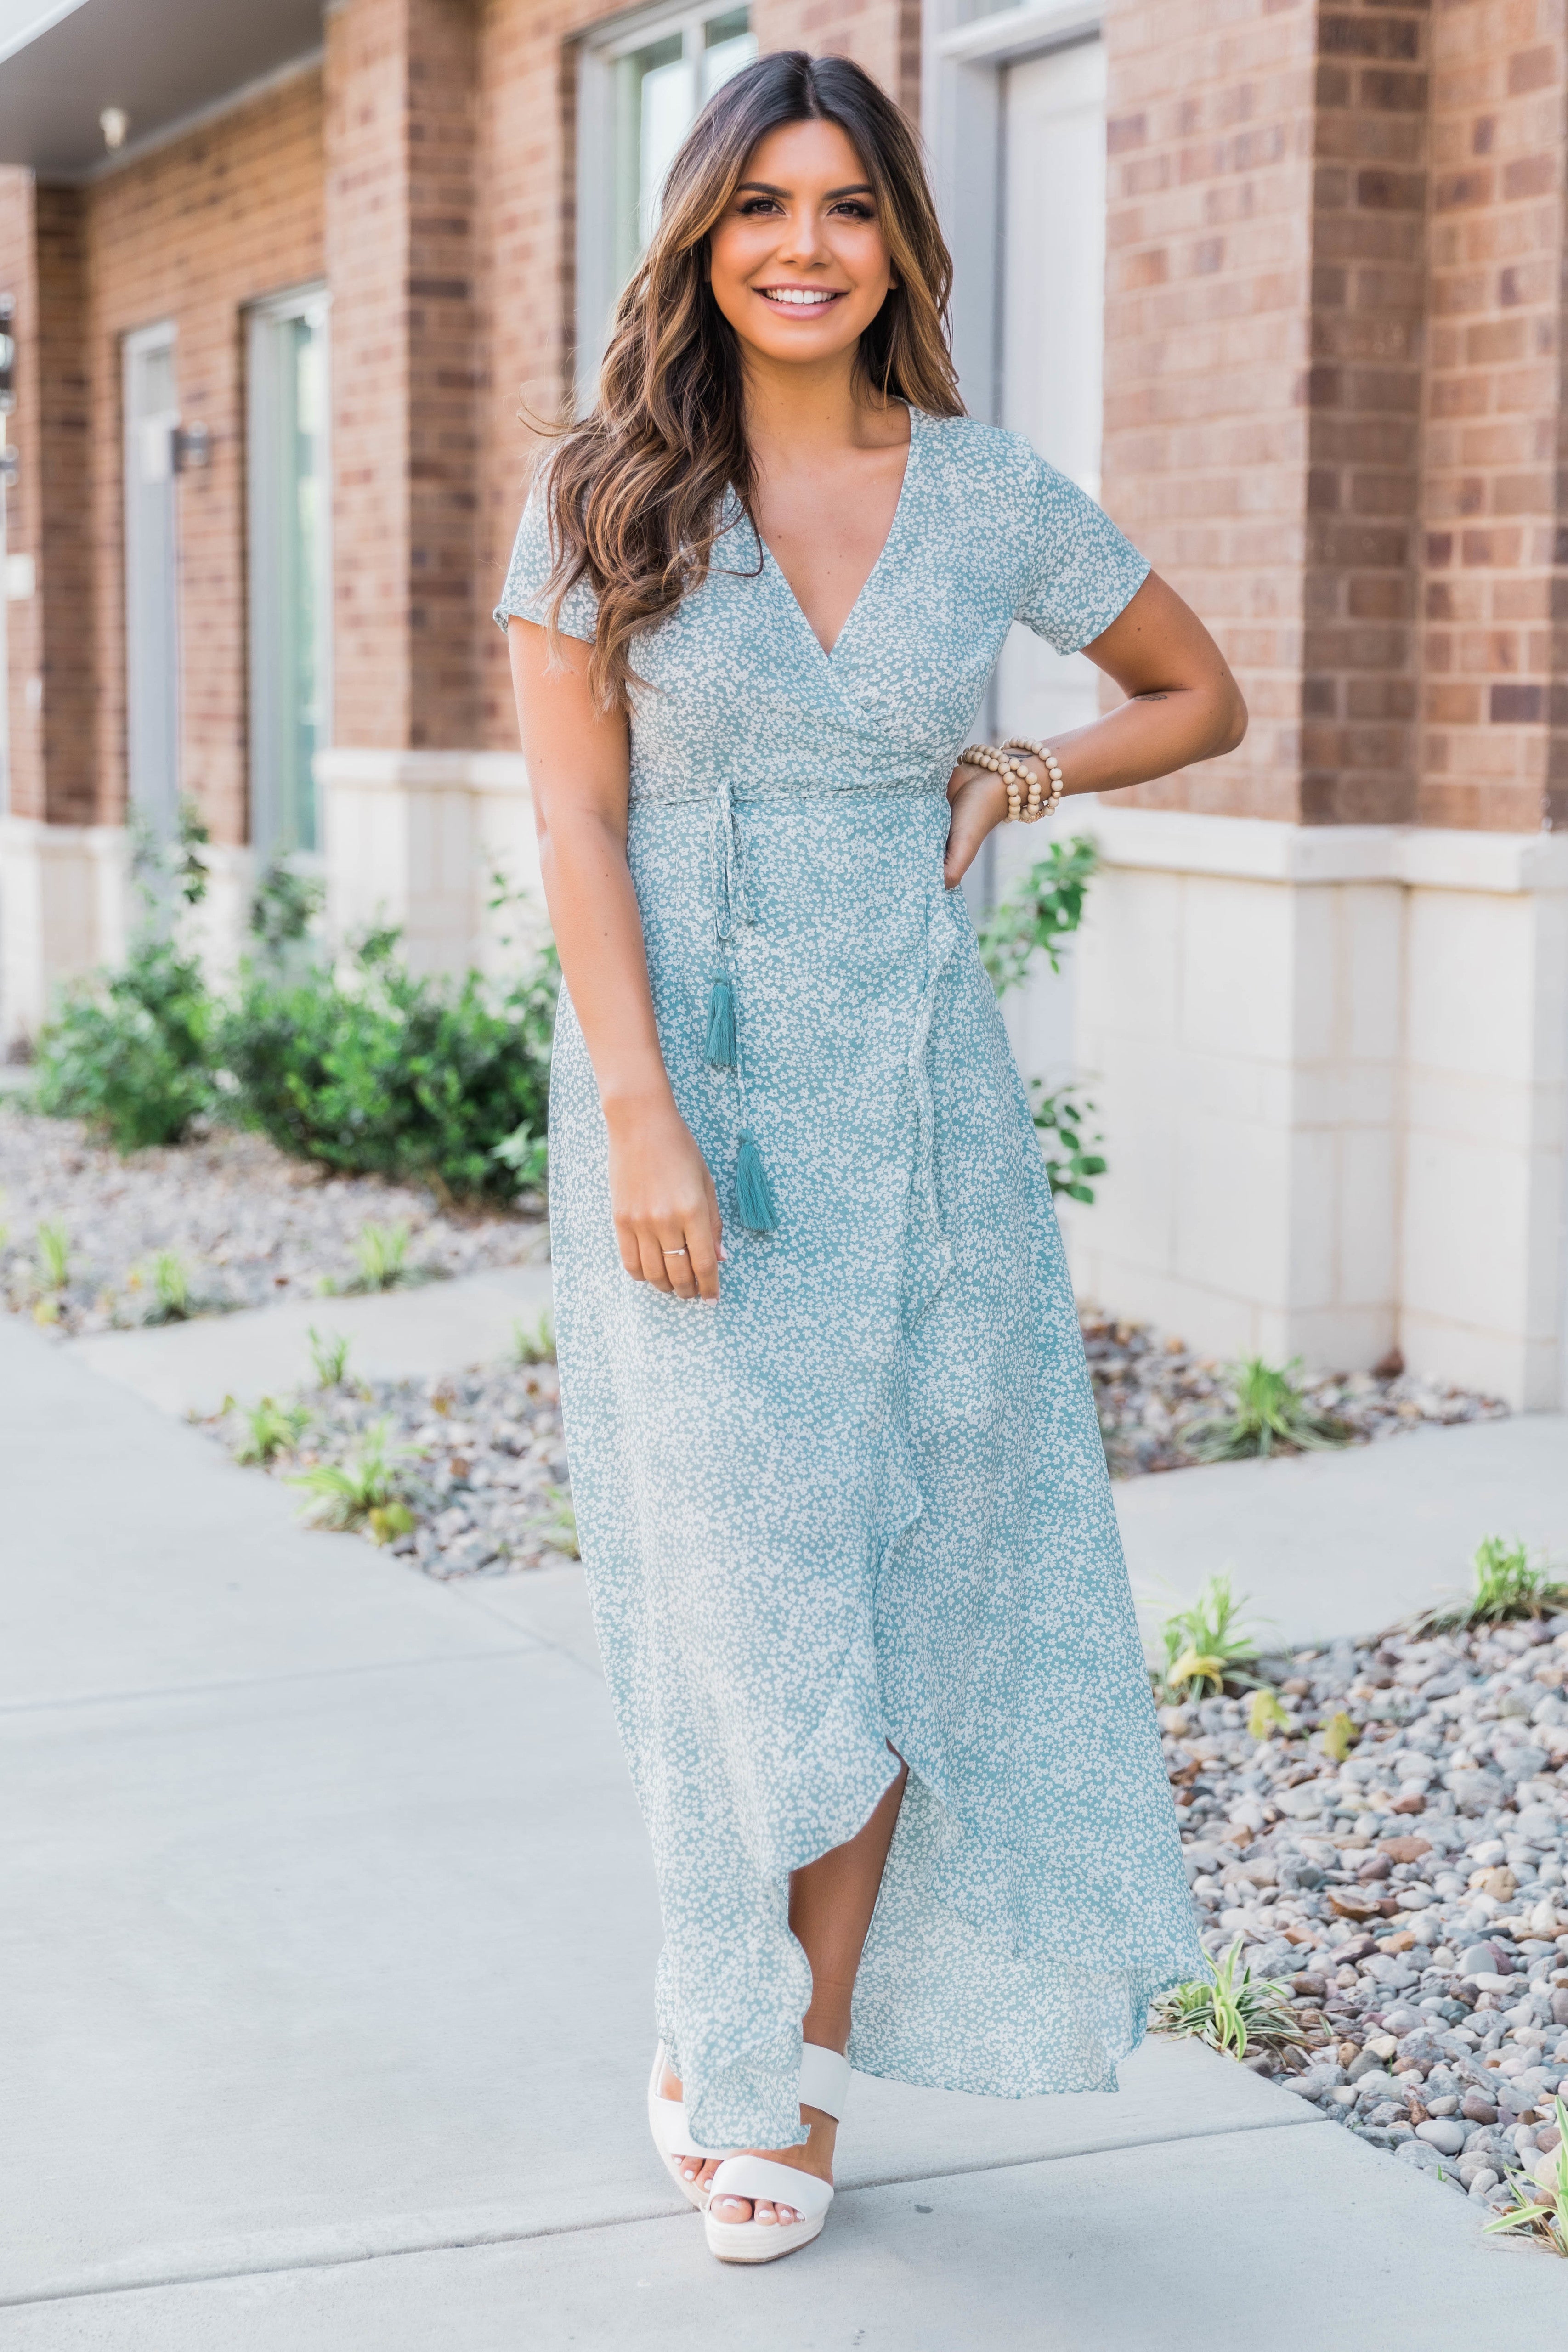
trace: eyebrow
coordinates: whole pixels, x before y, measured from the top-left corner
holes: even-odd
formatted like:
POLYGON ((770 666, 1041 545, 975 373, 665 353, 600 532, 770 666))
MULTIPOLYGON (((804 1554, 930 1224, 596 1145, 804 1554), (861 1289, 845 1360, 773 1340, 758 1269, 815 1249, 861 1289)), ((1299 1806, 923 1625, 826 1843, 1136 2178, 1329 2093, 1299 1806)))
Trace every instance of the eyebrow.
MULTIPOLYGON (((737 192, 750 190, 786 199, 792 192, 787 189, 772 184, 757 182, 743 182, 739 184, 737 192)), ((825 200, 831 201, 849 194, 874 194, 871 184, 863 182, 826 191, 825 200)))

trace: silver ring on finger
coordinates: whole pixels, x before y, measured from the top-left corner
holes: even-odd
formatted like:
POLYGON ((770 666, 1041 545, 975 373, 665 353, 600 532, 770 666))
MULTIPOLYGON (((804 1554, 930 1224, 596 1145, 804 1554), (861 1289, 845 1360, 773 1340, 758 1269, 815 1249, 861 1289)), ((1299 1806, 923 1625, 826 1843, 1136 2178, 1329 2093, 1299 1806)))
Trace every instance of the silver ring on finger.
POLYGON ((688 1252, 684 1247, 679 1248, 668 1248, 661 1245, 662 1253, 667 1258, 673 1257, 684 1257, 688 1255, 688 1252))

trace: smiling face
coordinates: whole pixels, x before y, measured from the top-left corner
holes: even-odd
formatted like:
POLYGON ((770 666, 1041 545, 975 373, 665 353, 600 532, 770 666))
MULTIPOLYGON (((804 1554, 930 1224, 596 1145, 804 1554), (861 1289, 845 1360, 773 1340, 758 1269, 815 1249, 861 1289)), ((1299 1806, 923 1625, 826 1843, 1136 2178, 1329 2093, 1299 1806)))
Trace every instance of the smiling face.
POLYGON ((710 237, 710 279, 716 304, 751 355, 771 362, 822 364, 851 356, 896 281, 873 191, 855 146, 839 125, 816 119, 792 123, 768 133, 752 152, 733 195, 710 237))

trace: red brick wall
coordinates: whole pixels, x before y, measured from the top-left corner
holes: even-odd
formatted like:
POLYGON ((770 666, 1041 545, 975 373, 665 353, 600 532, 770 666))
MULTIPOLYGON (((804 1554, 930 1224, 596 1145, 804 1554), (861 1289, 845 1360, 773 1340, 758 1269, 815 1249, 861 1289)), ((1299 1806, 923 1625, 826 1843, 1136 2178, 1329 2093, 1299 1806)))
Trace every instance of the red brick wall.
POLYGON ((1253 714, 1249 737, 1237 755, 1129 794, 1143 804, 1289 819, 1300 814, 1302 632, 1310 413, 1308 404, 1314 130, 1315 20, 1310 0, 1139 0, 1110 8, 1106 24, 1109 100, 1108 243, 1103 496, 1111 513, 1212 626, 1235 667, 1253 714))
POLYGON ((849 57, 875 77, 915 120, 919 120, 921 97, 921 12, 919 0, 753 0, 752 23, 763 52, 795 48, 849 57))
POLYGON ((1300 814, 1307 822, 1400 823, 1414 816, 1416 781, 1416 620, 1420 416, 1425 287, 1427 0, 1320 0, 1313 205, 1307 551, 1304 583, 1300 814))
POLYGON ((1524 830, 1568 824, 1568 712, 1563 711, 1568 553, 1562 510, 1563 314, 1564 98, 1568 77, 1562 9, 1537 0, 1448 0, 1433 17, 1430 328, 1426 422, 1423 737, 1416 814, 1424 824, 1524 830))
POLYGON ((1241 753, 1133 795, 1145 803, 1322 822, 1403 822, 1516 830, 1568 822, 1568 693, 1563 686, 1568 546, 1560 518, 1564 150, 1568 41, 1552 0, 1138 0, 1110 14, 1110 176, 1105 482, 1108 503, 1215 628, 1236 665, 1254 714, 1241 753))
POLYGON ((266 92, 224 117, 89 184, 82 195, 87 257, 92 457, 92 545, 98 710, 94 811, 104 821, 122 813, 125 790, 121 337, 132 330, 167 319, 176 324, 176 381, 184 420, 205 423, 212 435, 210 467, 183 475, 179 486, 182 784, 205 813, 216 841, 237 844, 247 837, 247 724, 244 309, 247 302, 322 276, 320 75, 311 70, 266 92))
POLYGON ((327 19, 326 218, 332 307, 332 368, 335 452, 334 740, 373 749, 468 745, 476 741, 479 658, 474 615, 478 505, 478 7, 468 0, 352 0, 327 19))

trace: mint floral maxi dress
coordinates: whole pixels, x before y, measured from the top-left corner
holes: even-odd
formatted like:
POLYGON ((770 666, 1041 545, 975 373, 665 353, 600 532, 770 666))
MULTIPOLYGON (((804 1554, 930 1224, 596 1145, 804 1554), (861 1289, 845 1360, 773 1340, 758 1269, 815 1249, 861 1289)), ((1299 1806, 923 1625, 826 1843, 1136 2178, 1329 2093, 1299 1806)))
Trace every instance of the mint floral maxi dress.
MULTIPOLYGON (((856 1834, 906 1759, 910 1773, 856 1990, 850 2059, 863 2072, 999 2096, 1116 2088, 1116 2063, 1140 2042, 1151 1994, 1202 1967, 1071 1291, 1036 1130, 960 892, 943 888, 947 780, 1015 618, 1067 652, 1091 641, 1125 606, 1148 568, 1100 509, 1015 435, 917 413, 890 537, 829 656, 737 503, 706 583, 637 648, 627 837, 664 1057, 678 1103, 715 1177, 728 1255, 717 1308, 662 1295, 623 1272, 610 1215, 605 1129, 578 1018, 562 994, 551 1088, 550 1191, 562 1394, 578 1528, 611 1694, 653 1848, 665 1923, 656 2013, 703 2145, 797 2145, 799 2053, 810 1970, 787 1925, 788 1874, 856 1834), (733 1003, 733 1058, 712 1060, 716 993, 733 1003)), ((524 511, 499 614, 542 620, 551 551, 542 489, 524 511)), ((568 634, 592 638, 595 605, 584 583, 562 614, 568 634)))

